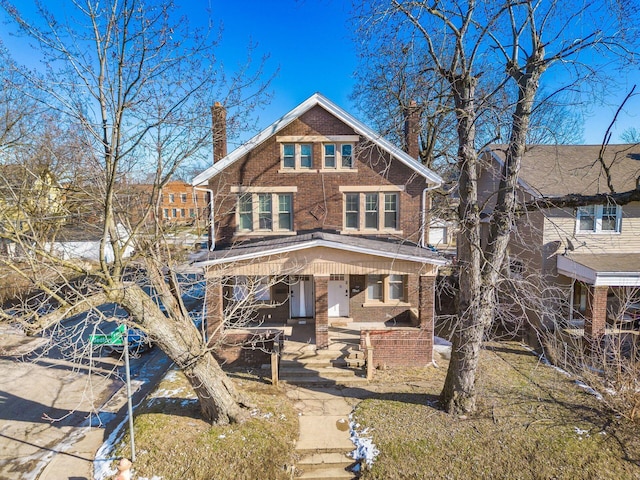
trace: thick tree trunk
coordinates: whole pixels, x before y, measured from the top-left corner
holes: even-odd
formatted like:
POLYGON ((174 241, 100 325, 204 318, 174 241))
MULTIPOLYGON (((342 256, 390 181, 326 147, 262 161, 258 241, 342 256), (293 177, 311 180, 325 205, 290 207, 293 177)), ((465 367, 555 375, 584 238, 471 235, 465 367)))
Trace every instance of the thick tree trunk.
POLYGON ((247 418, 246 402, 236 390, 233 384, 221 368, 206 345, 197 329, 188 315, 178 315, 166 316, 149 296, 136 284, 125 284, 108 292, 110 300, 118 303, 131 315, 133 319, 187 376, 199 399, 203 416, 208 421, 218 424, 227 424, 231 422, 241 422, 247 418))
POLYGON ((481 287, 480 213, 478 204, 477 179, 477 157, 475 147, 475 107, 474 102, 476 79, 468 75, 451 79, 452 91, 455 100, 459 139, 458 162, 460 166, 459 192, 460 200, 458 212, 460 220, 460 230, 458 248, 459 273, 460 285, 457 301, 458 322, 454 333, 451 358, 440 401, 448 412, 458 414, 475 411, 476 398, 475 387, 475 374, 477 367, 480 347, 484 330, 481 321, 477 316, 481 287))

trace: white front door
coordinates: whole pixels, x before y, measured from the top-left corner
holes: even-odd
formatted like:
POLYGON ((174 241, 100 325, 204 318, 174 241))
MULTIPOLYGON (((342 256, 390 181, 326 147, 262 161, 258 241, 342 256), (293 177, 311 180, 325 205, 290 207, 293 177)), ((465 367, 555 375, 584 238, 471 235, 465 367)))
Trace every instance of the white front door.
POLYGON ((342 275, 331 275, 328 285, 328 317, 349 317, 349 300, 348 281, 346 276, 342 275))
POLYGON ((298 276, 293 278, 292 276, 290 288, 290 312, 291 318, 308 318, 314 316, 314 305, 313 284, 310 276, 298 276))

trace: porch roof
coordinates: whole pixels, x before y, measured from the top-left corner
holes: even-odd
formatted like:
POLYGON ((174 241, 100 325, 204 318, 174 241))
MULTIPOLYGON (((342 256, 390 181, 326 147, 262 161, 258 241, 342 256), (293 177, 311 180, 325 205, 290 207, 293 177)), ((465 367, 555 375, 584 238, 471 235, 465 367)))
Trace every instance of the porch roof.
POLYGON ((558 255, 557 260, 558 273, 595 286, 640 286, 640 253, 603 253, 601 254, 580 254, 558 255))
POLYGON ((447 265, 449 261, 436 252, 411 244, 379 239, 375 239, 321 232, 314 232, 306 234, 239 244, 223 249, 203 252, 193 257, 193 267, 202 267, 283 254, 318 247, 324 247, 338 250, 418 263, 440 266, 447 265))

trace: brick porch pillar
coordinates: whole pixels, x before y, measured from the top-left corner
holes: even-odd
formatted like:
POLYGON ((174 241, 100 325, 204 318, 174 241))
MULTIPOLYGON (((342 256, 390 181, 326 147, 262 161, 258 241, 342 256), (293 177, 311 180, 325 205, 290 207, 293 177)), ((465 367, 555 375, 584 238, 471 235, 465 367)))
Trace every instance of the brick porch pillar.
POLYGON ((328 331, 328 288, 329 276, 322 276, 314 275, 315 309, 315 321, 316 349, 322 349, 327 348, 329 344, 328 331))
POLYGON ((209 343, 214 343, 222 335, 224 320, 224 307, 223 302, 224 298, 222 281, 221 277, 209 277, 206 281, 206 330, 209 343))
POLYGON ((434 313, 435 291, 435 276, 428 276, 420 275, 419 280, 419 325, 421 329, 433 332, 434 328, 434 313))
POLYGON ((605 332, 606 322, 606 315, 608 286, 590 286, 588 294, 587 306, 585 314, 584 335, 587 344, 592 345, 596 345, 605 332))

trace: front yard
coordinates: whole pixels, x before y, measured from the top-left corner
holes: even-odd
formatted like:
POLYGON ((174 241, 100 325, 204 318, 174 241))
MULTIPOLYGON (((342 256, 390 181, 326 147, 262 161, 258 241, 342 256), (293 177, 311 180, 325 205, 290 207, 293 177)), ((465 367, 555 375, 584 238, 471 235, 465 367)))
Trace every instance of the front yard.
MULTIPOLYGON (((446 372, 446 364, 427 368, 378 371, 374 380, 366 389, 361 398, 374 396, 359 403, 353 414, 361 432, 366 427, 380 453, 370 469, 365 469, 362 479, 398 479, 640 479, 640 425, 612 414, 594 395, 562 371, 543 363, 527 349, 514 342, 489 343, 482 353, 478 382, 480 397, 478 414, 468 418, 449 416, 438 408, 437 400, 446 372)), ((295 462, 294 443, 298 433, 297 415, 282 389, 276 389, 255 375, 235 372, 233 376, 259 407, 246 424, 214 428, 200 419, 198 407, 186 381, 177 373, 170 375, 139 409, 135 419, 138 451, 135 478, 190 479, 290 479, 295 462)), ((128 456, 128 441, 125 437, 115 455, 128 456)))

